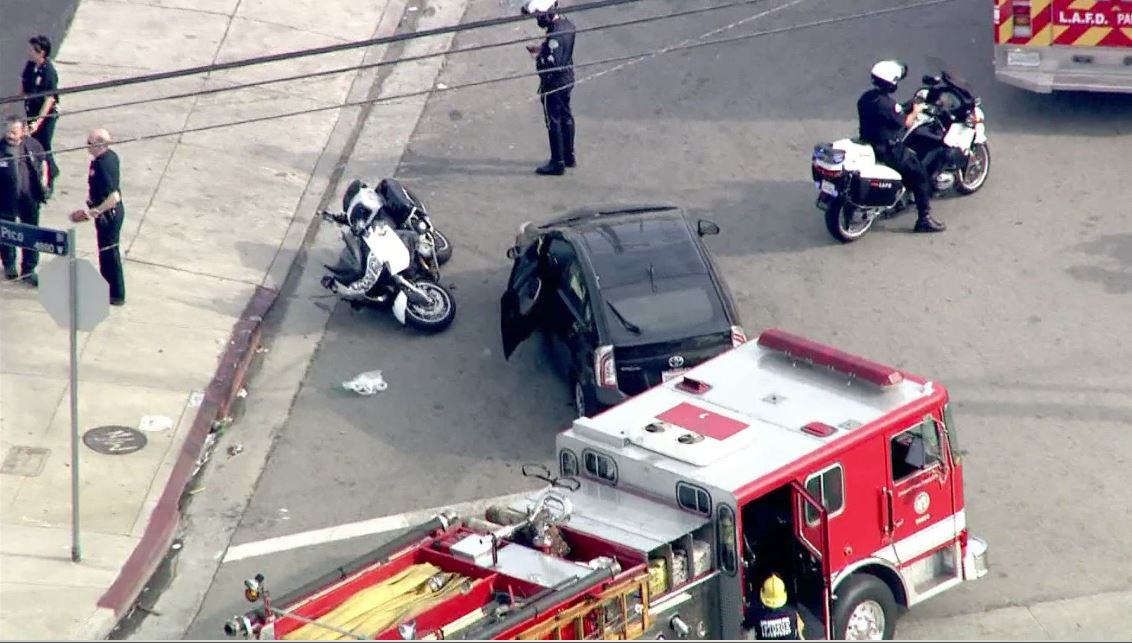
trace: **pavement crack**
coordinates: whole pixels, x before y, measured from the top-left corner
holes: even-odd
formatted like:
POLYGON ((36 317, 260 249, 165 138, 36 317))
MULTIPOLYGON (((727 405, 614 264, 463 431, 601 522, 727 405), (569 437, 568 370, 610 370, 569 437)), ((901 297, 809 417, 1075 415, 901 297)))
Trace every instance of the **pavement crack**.
POLYGON ((157 9, 171 10, 219 16, 228 15, 226 12, 203 9, 169 6, 157 3, 134 0, 100 0, 107 4, 117 4, 149 7, 157 9))
MULTIPOLYGON (((144 208, 137 228, 124 253, 124 259, 129 260, 128 256, 134 245, 140 237, 145 224, 146 218, 155 201, 178 148, 182 142, 185 134, 183 130, 178 136, 167 158, 148 201, 144 208)), ((214 52, 211 63, 215 65, 231 31, 234 20, 244 0, 237 0, 225 26, 225 30, 214 52)), ((199 103, 201 96, 196 95, 185 117, 181 129, 187 129, 199 103)), ((205 75, 205 83, 212 76, 211 72, 205 75)))
POLYGON ((352 40, 336 35, 315 30, 305 29, 284 23, 258 18, 239 16, 237 18, 244 21, 284 28, 294 31, 324 37, 339 43, 343 43, 352 42, 352 40))

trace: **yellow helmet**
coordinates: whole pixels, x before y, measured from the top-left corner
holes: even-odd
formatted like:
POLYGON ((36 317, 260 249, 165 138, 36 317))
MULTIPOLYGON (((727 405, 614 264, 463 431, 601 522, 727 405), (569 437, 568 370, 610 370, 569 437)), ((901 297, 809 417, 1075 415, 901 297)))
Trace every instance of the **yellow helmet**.
POLYGON ((776 574, 772 574, 763 584, 760 593, 760 599, 764 606, 772 609, 779 608, 786 604, 787 600, 787 593, 785 584, 781 578, 776 574))

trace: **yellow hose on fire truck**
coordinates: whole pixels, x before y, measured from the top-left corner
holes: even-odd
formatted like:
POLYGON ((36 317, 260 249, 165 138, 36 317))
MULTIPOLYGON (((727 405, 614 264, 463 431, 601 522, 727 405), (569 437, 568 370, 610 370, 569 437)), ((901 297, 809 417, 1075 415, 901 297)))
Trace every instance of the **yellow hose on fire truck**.
POLYGON ((320 625, 324 624, 331 627, 352 632, 371 638, 398 623, 435 605, 460 592, 469 579, 456 573, 448 573, 433 565, 425 563, 413 565, 387 580, 359 592, 351 597, 338 607, 318 619, 318 623, 309 623, 283 636, 283 640, 342 640, 350 637, 320 625))

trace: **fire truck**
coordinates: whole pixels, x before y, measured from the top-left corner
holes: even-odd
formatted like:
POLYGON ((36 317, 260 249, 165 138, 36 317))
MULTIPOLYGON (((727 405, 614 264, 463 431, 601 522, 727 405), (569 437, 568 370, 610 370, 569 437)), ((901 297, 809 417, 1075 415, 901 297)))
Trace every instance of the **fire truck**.
POLYGON ((1114 92, 1132 93, 1132 0, 994 0, 994 62, 996 78, 1005 83, 1036 92, 1049 93, 1055 90, 1114 92))
POLYGON ((759 589, 770 573, 779 575, 802 616, 806 639, 890 639, 904 610, 988 573, 987 542, 969 534, 963 490, 964 469, 946 389, 940 384, 779 329, 770 331, 593 417, 579 417, 556 438, 556 473, 538 464, 525 466, 522 474, 543 480, 540 490, 515 502, 488 507, 484 514, 461 517, 446 512, 284 596, 273 598, 263 573, 245 581, 245 599, 260 605, 225 622, 228 636, 267 639, 523 639, 741 639, 747 606, 759 603, 759 589))

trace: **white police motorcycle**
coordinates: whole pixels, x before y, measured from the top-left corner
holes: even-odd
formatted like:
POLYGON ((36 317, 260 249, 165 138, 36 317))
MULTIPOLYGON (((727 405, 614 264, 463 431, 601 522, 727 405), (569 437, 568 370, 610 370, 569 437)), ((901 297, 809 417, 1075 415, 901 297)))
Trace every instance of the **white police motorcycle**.
MULTIPOLYGON (((913 100, 923 103, 924 109, 904 134, 903 143, 918 155, 927 172, 932 189, 937 195, 954 191, 962 195, 972 194, 980 189, 988 178, 991 160, 981 99, 972 93, 965 81, 945 69, 937 76, 922 76, 923 86, 916 91, 913 100)), ((868 232, 876 218, 892 216, 911 204, 911 194, 905 189, 899 171, 878 163, 872 146, 856 138, 846 138, 814 146, 812 158, 812 178, 819 195, 815 206, 824 211, 827 229, 834 238, 843 243, 855 241, 868 232)))
POLYGON ((450 326, 455 316, 455 303, 450 292, 438 282, 438 274, 429 269, 429 262, 420 260, 423 255, 434 256, 430 240, 411 230, 399 229, 383 207, 384 202, 375 189, 367 186, 347 192, 349 199, 344 213, 319 212, 322 219, 339 225, 344 246, 336 265, 323 265, 331 272, 321 279, 322 286, 337 294, 357 309, 364 306, 392 307, 393 315, 400 323, 425 332, 436 333, 450 326))

